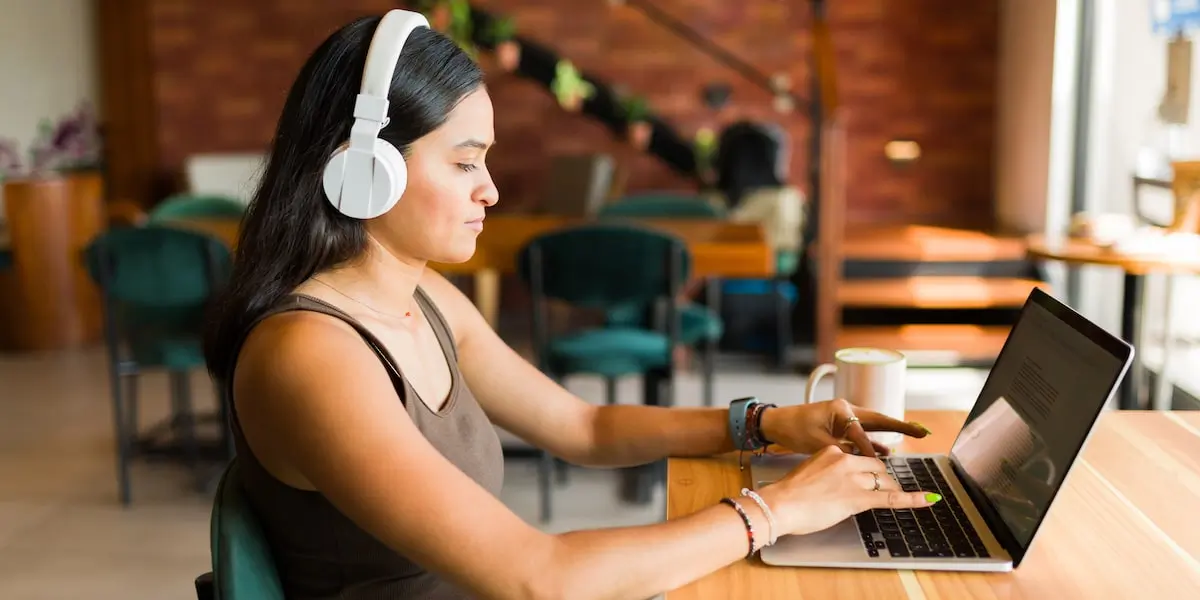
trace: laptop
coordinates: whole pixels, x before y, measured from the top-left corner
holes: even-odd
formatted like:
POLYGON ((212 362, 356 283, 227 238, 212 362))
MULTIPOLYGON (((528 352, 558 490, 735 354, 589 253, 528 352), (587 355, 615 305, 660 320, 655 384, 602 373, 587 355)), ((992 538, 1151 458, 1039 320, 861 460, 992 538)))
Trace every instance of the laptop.
MULTIPOLYGON (((1123 379, 1134 354, 1133 348, 1039 289, 1032 290, 949 454, 900 454, 881 458, 904 490, 940 492, 943 500, 926 509, 866 511, 818 533, 781 537, 776 544, 760 551, 763 563, 780 566, 1003 572, 1016 568, 1023 559, 1054 500, 1089 437, 1098 416, 1123 379)), ((759 488, 779 479, 804 459, 805 455, 766 455, 753 457, 750 468, 754 487, 759 488)))

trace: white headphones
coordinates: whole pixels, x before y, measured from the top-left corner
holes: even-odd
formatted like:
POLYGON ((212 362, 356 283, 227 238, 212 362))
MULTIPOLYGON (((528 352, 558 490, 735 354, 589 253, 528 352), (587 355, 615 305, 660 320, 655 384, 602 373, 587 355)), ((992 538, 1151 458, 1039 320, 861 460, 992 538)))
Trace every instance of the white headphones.
POLYGON ((419 13, 401 10, 391 10, 383 17, 374 34, 367 54, 361 86, 354 108, 354 122, 348 142, 335 151, 326 164, 323 176, 324 191, 329 202, 342 213, 355 219, 370 219, 385 214, 394 206, 406 187, 407 173, 404 158, 396 147, 378 137, 380 130, 387 125, 388 95, 396 63, 407 38, 418 27, 429 27, 428 20, 419 13))

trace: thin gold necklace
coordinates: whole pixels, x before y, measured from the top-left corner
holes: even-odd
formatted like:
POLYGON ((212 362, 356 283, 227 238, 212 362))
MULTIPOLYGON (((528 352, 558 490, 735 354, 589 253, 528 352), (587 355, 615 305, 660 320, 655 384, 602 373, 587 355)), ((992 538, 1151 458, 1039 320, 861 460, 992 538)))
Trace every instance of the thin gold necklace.
POLYGON ((406 311, 402 317, 397 315, 380 310, 345 293, 328 283, 316 277, 312 277, 312 280, 323 285, 338 294, 374 312, 383 316, 398 320, 411 317, 412 315, 411 311, 406 311))

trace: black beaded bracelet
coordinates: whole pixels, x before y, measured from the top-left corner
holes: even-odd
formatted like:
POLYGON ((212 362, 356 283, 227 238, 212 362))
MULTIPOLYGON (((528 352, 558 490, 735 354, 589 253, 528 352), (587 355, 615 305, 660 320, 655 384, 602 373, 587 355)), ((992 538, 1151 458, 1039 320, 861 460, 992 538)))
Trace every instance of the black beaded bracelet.
POLYGON ((747 559, 751 558, 754 554, 756 550, 756 545, 755 541, 754 528, 749 516, 739 503, 730 498, 722 498, 721 503, 727 504, 735 509, 741 518, 746 528, 749 546, 749 550, 746 556, 747 559))

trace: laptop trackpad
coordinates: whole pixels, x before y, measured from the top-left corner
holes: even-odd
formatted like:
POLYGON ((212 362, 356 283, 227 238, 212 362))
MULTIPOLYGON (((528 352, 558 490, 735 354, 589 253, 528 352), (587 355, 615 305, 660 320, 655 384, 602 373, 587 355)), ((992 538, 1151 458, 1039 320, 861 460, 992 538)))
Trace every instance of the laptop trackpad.
POLYGON ((787 566, 806 565, 834 565, 851 561, 860 562, 866 559, 866 552, 853 519, 845 520, 834 526, 824 530, 804 535, 787 536, 779 539, 775 545, 764 549, 761 554, 763 562, 767 564, 787 566))

